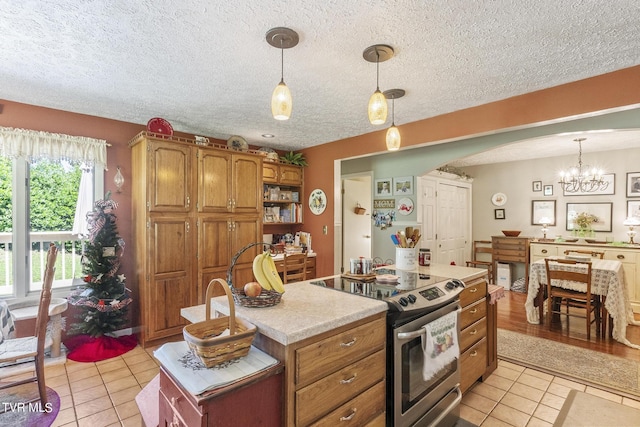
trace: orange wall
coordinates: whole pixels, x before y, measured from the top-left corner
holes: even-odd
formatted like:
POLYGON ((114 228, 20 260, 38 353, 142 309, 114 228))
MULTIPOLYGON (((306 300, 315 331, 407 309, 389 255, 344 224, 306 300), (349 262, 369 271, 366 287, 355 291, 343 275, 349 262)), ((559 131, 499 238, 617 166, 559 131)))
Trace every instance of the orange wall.
MULTIPOLYGON (((581 114, 640 103, 640 65, 630 68, 479 106, 399 126, 403 148, 452 139, 459 139, 467 136, 573 116, 581 114)), ((313 251, 318 252, 317 265, 318 277, 333 274, 334 223, 333 216, 334 185, 333 180, 334 160, 383 152, 386 129, 305 149, 304 153, 309 164, 305 171, 305 198, 315 187, 325 191, 328 201, 327 209, 318 217, 305 208, 304 230, 313 234, 313 251), (326 225, 329 232, 324 236, 321 228, 326 225)), ((366 108, 363 103, 363 115, 366 108)))
MULTIPOLYGON (((399 126, 403 140, 403 147, 408 147, 535 123, 584 113, 640 103, 640 66, 630 68, 583 80, 399 126)), ((0 100, 0 126, 31 129, 104 139, 112 145, 108 150, 108 169, 105 173, 106 190, 114 190, 113 179, 117 165, 121 166, 125 181, 122 193, 113 193, 113 199, 118 202, 118 230, 127 244, 127 250, 132 251, 131 202, 130 181, 131 177, 130 154, 127 142, 146 126, 18 103, 0 100)), ((313 234, 313 249, 318 252, 317 275, 322 276, 333 273, 334 222, 333 217, 333 180, 334 160, 384 152, 385 129, 367 134, 306 149, 304 153, 310 166, 305 169, 305 193, 300 200, 305 201, 312 189, 321 188, 327 194, 328 206, 322 215, 315 216, 306 208, 304 230, 313 234), (321 228, 326 225, 329 232, 324 236, 321 228)), ((121 268, 128 279, 127 286, 133 290, 136 301, 138 286, 132 282, 134 266, 124 260, 121 268)), ((192 136, 177 132, 178 136, 192 136)), ((225 141, 214 140, 219 144, 225 141)))

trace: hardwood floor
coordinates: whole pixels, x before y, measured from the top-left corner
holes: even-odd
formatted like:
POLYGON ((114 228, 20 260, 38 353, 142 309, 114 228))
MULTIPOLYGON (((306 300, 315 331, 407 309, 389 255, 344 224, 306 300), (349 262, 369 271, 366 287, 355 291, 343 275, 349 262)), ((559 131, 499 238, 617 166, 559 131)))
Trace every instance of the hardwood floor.
MULTIPOLYGON (((595 336, 595 325, 592 325, 591 340, 587 342, 584 324, 578 319, 571 319, 571 327, 567 328, 566 316, 563 316, 562 323, 555 323, 551 331, 546 324, 537 325, 528 323, 524 307, 527 294, 508 290, 503 298, 498 301, 498 312, 497 327, 503 329, 526 334, 565 343, 571 345, 617 356, 632 360, 640 361, 640 350, 629 347, 611 338, 602 339, 595 336)), ((628 325, 627 330, 627 339, 634 344, 640 344, 640 326, 628 325)), ((640 315, 635 313, 636 320, 640 320, 640 315)))

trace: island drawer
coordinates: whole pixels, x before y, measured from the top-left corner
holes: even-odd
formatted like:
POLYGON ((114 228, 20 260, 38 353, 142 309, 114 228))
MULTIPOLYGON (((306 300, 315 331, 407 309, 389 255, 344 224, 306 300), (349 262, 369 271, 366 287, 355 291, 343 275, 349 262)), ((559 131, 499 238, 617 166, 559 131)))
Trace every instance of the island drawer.
POLYGON ((460 323, 459 328, 462 329, 467 327, 477 321, 485 317, 487 310, 486 305, 486 301, 487 300, 483 299, 463 308, 460 317, 460 323))
POLYGON ((344 367, 385 346, 385 339, 386 323, 384 317, 373 321, 300 348, 296 350, 295 365, 295 381, 298 386, 304 386, 344 367))
POLYGON ((481 377, 484 375, 487 367, 487 342, 486 338, 484 338, 461 354, 460 362, 461 370, 461 384, 460 388, 463 393, 474 383, 481 377))
POLYGON ((460 294, 460 305, 464 307, 474 302, 485 298, 487 294, 487 285, 486 280, 483 279, 476 282, 467 283, 465 288, 460 294))
POLYGON ((353 425, 364 425, 371 421, 385 411, 385 381, 380 382, 350 401, 341 406, 316 422, 311 426, 316 427, 326 426, 333 427, 344 424, 353 425))
POLYGON ((487 324, 486 317, 482 317, 480 320, 461 330, 460 335, 460 351, 463 352, 469 348, 473 344, 478 341, 482 338, 486 336, 487 332, 487 324))
POLYGON ((297 425, 306 425, 347 401, 355 397, 378 382, 383 381, 385 377, 385 351, 381 350, 301 389, 296 392, 296 407, 297 425))

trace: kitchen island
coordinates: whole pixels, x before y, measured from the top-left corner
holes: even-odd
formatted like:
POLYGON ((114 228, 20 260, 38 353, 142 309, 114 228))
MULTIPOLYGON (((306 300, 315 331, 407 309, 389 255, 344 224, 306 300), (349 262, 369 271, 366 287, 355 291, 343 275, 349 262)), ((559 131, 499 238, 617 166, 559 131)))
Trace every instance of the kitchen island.
MULTIPOLYGON (((384 301, 344 293, 314 285, 307 281, 286 285, 286 291, 278 305, 264 308, 251 308, 236 306, 236 316, 256 325, 258 332, 253 344, 284 363, 284 413, 285 425, 301 425, 319 421, 335 425, 341 417, 358 418, 362 424, 385 425, 386 314, 388 306, 384 301), (350 380, 351 376, 357 377, 358 381, 350 380), (354 406, 359 408, 357 412, 353 411, 354 406), (347 372, 350 377, 342 378, 347 372)), ((474 325, 482 322, 481 332, 489 329, 482 314, 487 295, 486 270, 482 269, 444 265, 433 265, 429 267, 419 267, 419 272, 441 277, 459 278, 469 285, 465 291, 473 296, 474 325)), ((479 366, 486 367, 486 338, 475 329, 474 336, 482 335, 473 341, 473 354, 483 359, 479 366)), ((191 322, 204 321, 205 305, 182 308, 181 315, 191 322)), ((212 309, 226 315, 229 313, 226 297, 218 297, 211 300, 212 309)), ((340 275, 317 279, 337 279, 340 275)))

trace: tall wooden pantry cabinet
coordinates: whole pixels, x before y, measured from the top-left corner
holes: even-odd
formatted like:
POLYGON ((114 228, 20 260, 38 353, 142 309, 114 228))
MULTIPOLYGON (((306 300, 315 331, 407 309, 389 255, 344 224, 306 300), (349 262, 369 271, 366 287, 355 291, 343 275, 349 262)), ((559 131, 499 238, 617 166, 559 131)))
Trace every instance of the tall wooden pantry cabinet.
MULTIPOLYGON (((198 146, 193 140, 141 132, 129 142, 132 152, 132 208, 136 273, 140 294, 140 342, 144 346, 160 339, 180 334, 186 322, 180 315, 181 308, 203 303, 207 284, 214 278, 225 278, 233 255, 249 243, 259 242, 262 236, 262 156, 228 149, 222 146, 198 146)), ((252 280, 251 263, 259 248, 253 247, 245 252, 237 261, 233 273, 233 284, 239 287, 252 280)))

